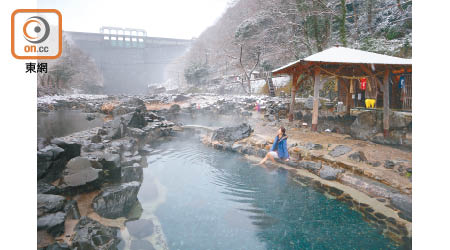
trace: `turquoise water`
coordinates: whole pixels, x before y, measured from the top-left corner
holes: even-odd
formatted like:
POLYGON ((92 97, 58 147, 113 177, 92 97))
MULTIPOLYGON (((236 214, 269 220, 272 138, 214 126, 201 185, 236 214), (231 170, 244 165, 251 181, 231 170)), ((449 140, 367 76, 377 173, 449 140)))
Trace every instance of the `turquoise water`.
POLYGON ((148 157, 149 167, 144 170, 144 180, 138 196, 144 210, 151 209, 148 204, 155 198, 155 182, 159 182, 165 191, 165 201, 156 208, 155 215, 159 218, 169 249, 306 249, 397 249, 397 245, 381 234, 377 229, 365 222, 359 213, 348 208, 344 203, 329 198, 310 187, 300 185, 289 178, 287 172, 282 170, 268 170, 252 165, 236 154, 214 150, 196 141, 184 141, 176 139, 157 146, 157 151, 148 157))

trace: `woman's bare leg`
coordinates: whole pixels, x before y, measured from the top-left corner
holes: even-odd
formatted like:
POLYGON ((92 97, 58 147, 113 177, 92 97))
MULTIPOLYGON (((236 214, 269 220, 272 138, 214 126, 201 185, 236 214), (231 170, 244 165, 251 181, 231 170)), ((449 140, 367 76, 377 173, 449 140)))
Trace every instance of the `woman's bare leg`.
POLYGON ((257 164, 259 165, 263 164, 268 160, 266 159, 270 159, 272 162, 276 162, 275 161, 274 157, 269 153, 271 152, 267 153, 263 160, 262 160, 257 164))
POLYGON ((267 159, 268 159, 268 154, 269 156, 268 152, 265 157, 257 164, 259 165, 264 164, 267 159))

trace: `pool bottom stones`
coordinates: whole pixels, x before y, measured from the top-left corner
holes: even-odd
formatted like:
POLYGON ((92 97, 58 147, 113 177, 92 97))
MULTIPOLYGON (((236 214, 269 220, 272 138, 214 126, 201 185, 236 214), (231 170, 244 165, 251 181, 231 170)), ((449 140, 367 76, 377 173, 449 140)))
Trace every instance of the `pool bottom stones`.
POLYGON ((393 217, 389 217, 383 213, 375 210, 372 206, 357 199, 355 199, 348 193, 338 188, 323 183, 319 180, 316 180, 310 177, 303 176, 296 171, 289 171, 291 178, 298 182, 312 187, 316 190, 334 198, 347 204, 349 207, 362 213, 364 219, 368 222, 374 225, 384 234, 395 241, 402 244, 411 244, 411 236, 409 231, 405 222, 399 220, 393 217))
MULTIPOLYGON (((391 188, 362 176, 356 176, 356 174, 351 174, 351 178, 358 179, 365 187, 363 189, 353 185, 351 180, 347 182, 338 180, 338 175, 341 176, 344 170, 334 168, 324 165, 320 162, 311 161, 285 162, 278 161, 277 163, 267 162, 266 164, 268 168, 283 168, 287 170, 291 179, 299 184, 312 187, 316 190, 330 197, 346 203, 350 208, 359 212, 363 215, 364 220, 375 226, 381 233, 408 249, 412 248, 412 224, 410 215, 405 216, 405 212, 401 211, 388 202, 392 197, 401 195, 391 188), (329 174, 328 168, 337 170, 329 174), (328 172, 324 174, 324 170, 328 172)), ((203 143, 214 148, 214 149, 228 151, 242 154, 249 160, 253 162, 259 162, 267 152, 264 148, 260 148, 259 145, 252 145, 244 140, 234 142, 228 142, 212 141, 210 135, 208 134, 201 139, 203 143)))

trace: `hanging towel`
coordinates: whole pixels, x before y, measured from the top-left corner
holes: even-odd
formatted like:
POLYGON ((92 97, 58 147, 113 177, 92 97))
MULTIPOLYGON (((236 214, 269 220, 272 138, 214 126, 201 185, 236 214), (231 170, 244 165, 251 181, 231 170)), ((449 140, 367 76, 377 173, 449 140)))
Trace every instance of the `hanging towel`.
POLYGON ((350 79, 350 93, 353 94, 354 92, 354 88, 353 79, 350 79))
POLYGON ((339 78, 335 77, 335 81, 334 84, 335 82, 334 87, 334 91, 337 92, 338 90, 338 79, 339 78))

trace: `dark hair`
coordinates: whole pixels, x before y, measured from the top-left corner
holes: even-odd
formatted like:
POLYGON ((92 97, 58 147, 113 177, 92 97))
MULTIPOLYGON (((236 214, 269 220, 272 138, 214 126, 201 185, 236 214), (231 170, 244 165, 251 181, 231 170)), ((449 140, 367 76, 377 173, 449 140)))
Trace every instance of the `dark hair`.
POLYGON ((286 134, 286 130, 282 125, 280 128, 283 135, 284 137, 286 134))

